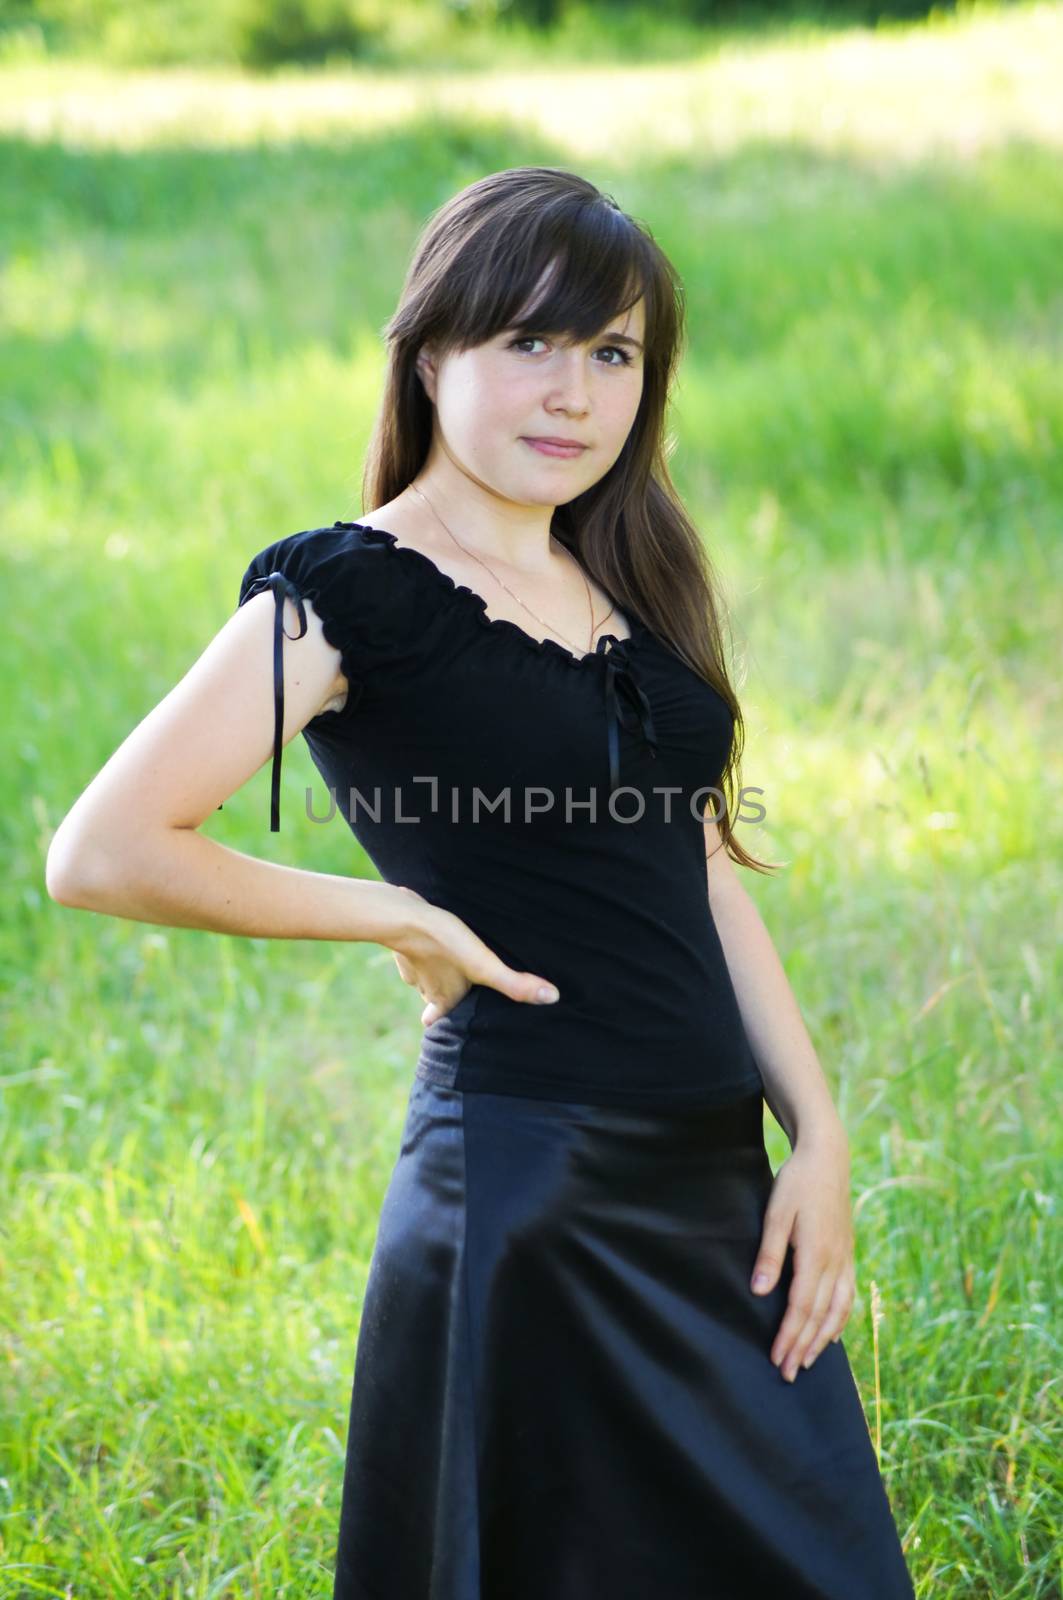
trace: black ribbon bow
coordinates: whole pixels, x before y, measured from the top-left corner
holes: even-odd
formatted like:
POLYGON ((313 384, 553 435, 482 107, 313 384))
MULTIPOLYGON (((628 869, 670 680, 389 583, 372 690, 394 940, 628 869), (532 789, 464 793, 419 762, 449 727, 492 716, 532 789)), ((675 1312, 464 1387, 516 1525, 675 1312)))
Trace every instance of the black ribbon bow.
POLYGON ((621 639, 612 634, 604 634, 597 641, 596 653, 604 656, 606 669, 605 680, 610 781, 610 796, 616 791, 619 783, 619 729, 622 725, 630 731, 638 729, 646 740, 653 758, 657 755, 657 739, 648 698, 635 677, 628 661, 629 639, 621 639), (635 723, 625 716, 625 708, 634 712, 635 723))

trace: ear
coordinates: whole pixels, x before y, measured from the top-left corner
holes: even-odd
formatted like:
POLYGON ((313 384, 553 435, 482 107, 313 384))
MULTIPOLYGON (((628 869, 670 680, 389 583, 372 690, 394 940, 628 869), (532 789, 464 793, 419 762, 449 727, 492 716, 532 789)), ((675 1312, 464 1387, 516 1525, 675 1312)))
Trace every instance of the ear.
POLYGON ((436 363, 433 348, 427 343, 420 348, 416 360, 415 365, 429 400, 435 403, 436 393, 436 363))

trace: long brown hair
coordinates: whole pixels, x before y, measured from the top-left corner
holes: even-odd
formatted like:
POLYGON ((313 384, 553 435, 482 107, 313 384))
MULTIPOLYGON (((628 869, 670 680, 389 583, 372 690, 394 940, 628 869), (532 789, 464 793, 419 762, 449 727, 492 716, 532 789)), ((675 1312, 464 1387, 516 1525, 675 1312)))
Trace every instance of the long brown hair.
POLYGON ((748 853, 732 834, 745 725, 728 675, 723 640, 725 613, 713 564, 670 479, 664 430, 667 404, 684 336, 685 295, 677 273, 646 227, 621 209, 613 198, 570 170, 551 167, 517 167, 490 174, 465 188, 430 216, 417 242, 397 308, 383 329, 388 351, 386 381, 363 472, 362 505, 374 509, 395 499, 417 475, 427 458, 433 435, 433 408, 416 369, 417 354, 427 341, 439 356, 481 345, 504 330, 565 333, 578 342, 589 340, 643 296, 645 315, 643 392, 634 422, 617 461, 595 485, 555 510, 551 530, 622 609, 634 613, 722 696, 734 718, 734 738, 720 781, 725 803, 719 824, 724 846, 735 861, 764 872, 775 870, 748 853), (545 294, 531 310, 530 295, 546 281, 545 294))

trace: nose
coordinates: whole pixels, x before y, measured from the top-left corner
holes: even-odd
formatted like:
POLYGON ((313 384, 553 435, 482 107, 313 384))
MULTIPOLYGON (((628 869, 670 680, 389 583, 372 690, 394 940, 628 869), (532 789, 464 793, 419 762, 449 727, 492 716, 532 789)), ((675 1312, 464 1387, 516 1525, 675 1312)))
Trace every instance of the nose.
POLYGON ((588 389, 583 352, 578 349, 561 350, 552 375, 555 382, 556 403, 561 403, 568 412, 581 412, 587 410, 588 398, 588 389))

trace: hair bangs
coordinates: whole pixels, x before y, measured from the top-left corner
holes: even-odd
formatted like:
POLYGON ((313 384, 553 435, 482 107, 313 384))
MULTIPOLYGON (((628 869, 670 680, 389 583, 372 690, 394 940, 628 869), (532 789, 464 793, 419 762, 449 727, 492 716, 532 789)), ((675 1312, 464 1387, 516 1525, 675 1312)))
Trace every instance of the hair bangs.
POLYGON ((647 349, 652 341, 652 318, 655 301, 652 265, 640 235, 618 210, 583 203, 566 205, 559 216, 520 218, 496 240, 491 262, 458 278, 468 291, 451 302, 452 320, 442 342, 466 349, 510 330, 525 334, 567 335, 573 342, 590 341, 644 296, 647 349))

